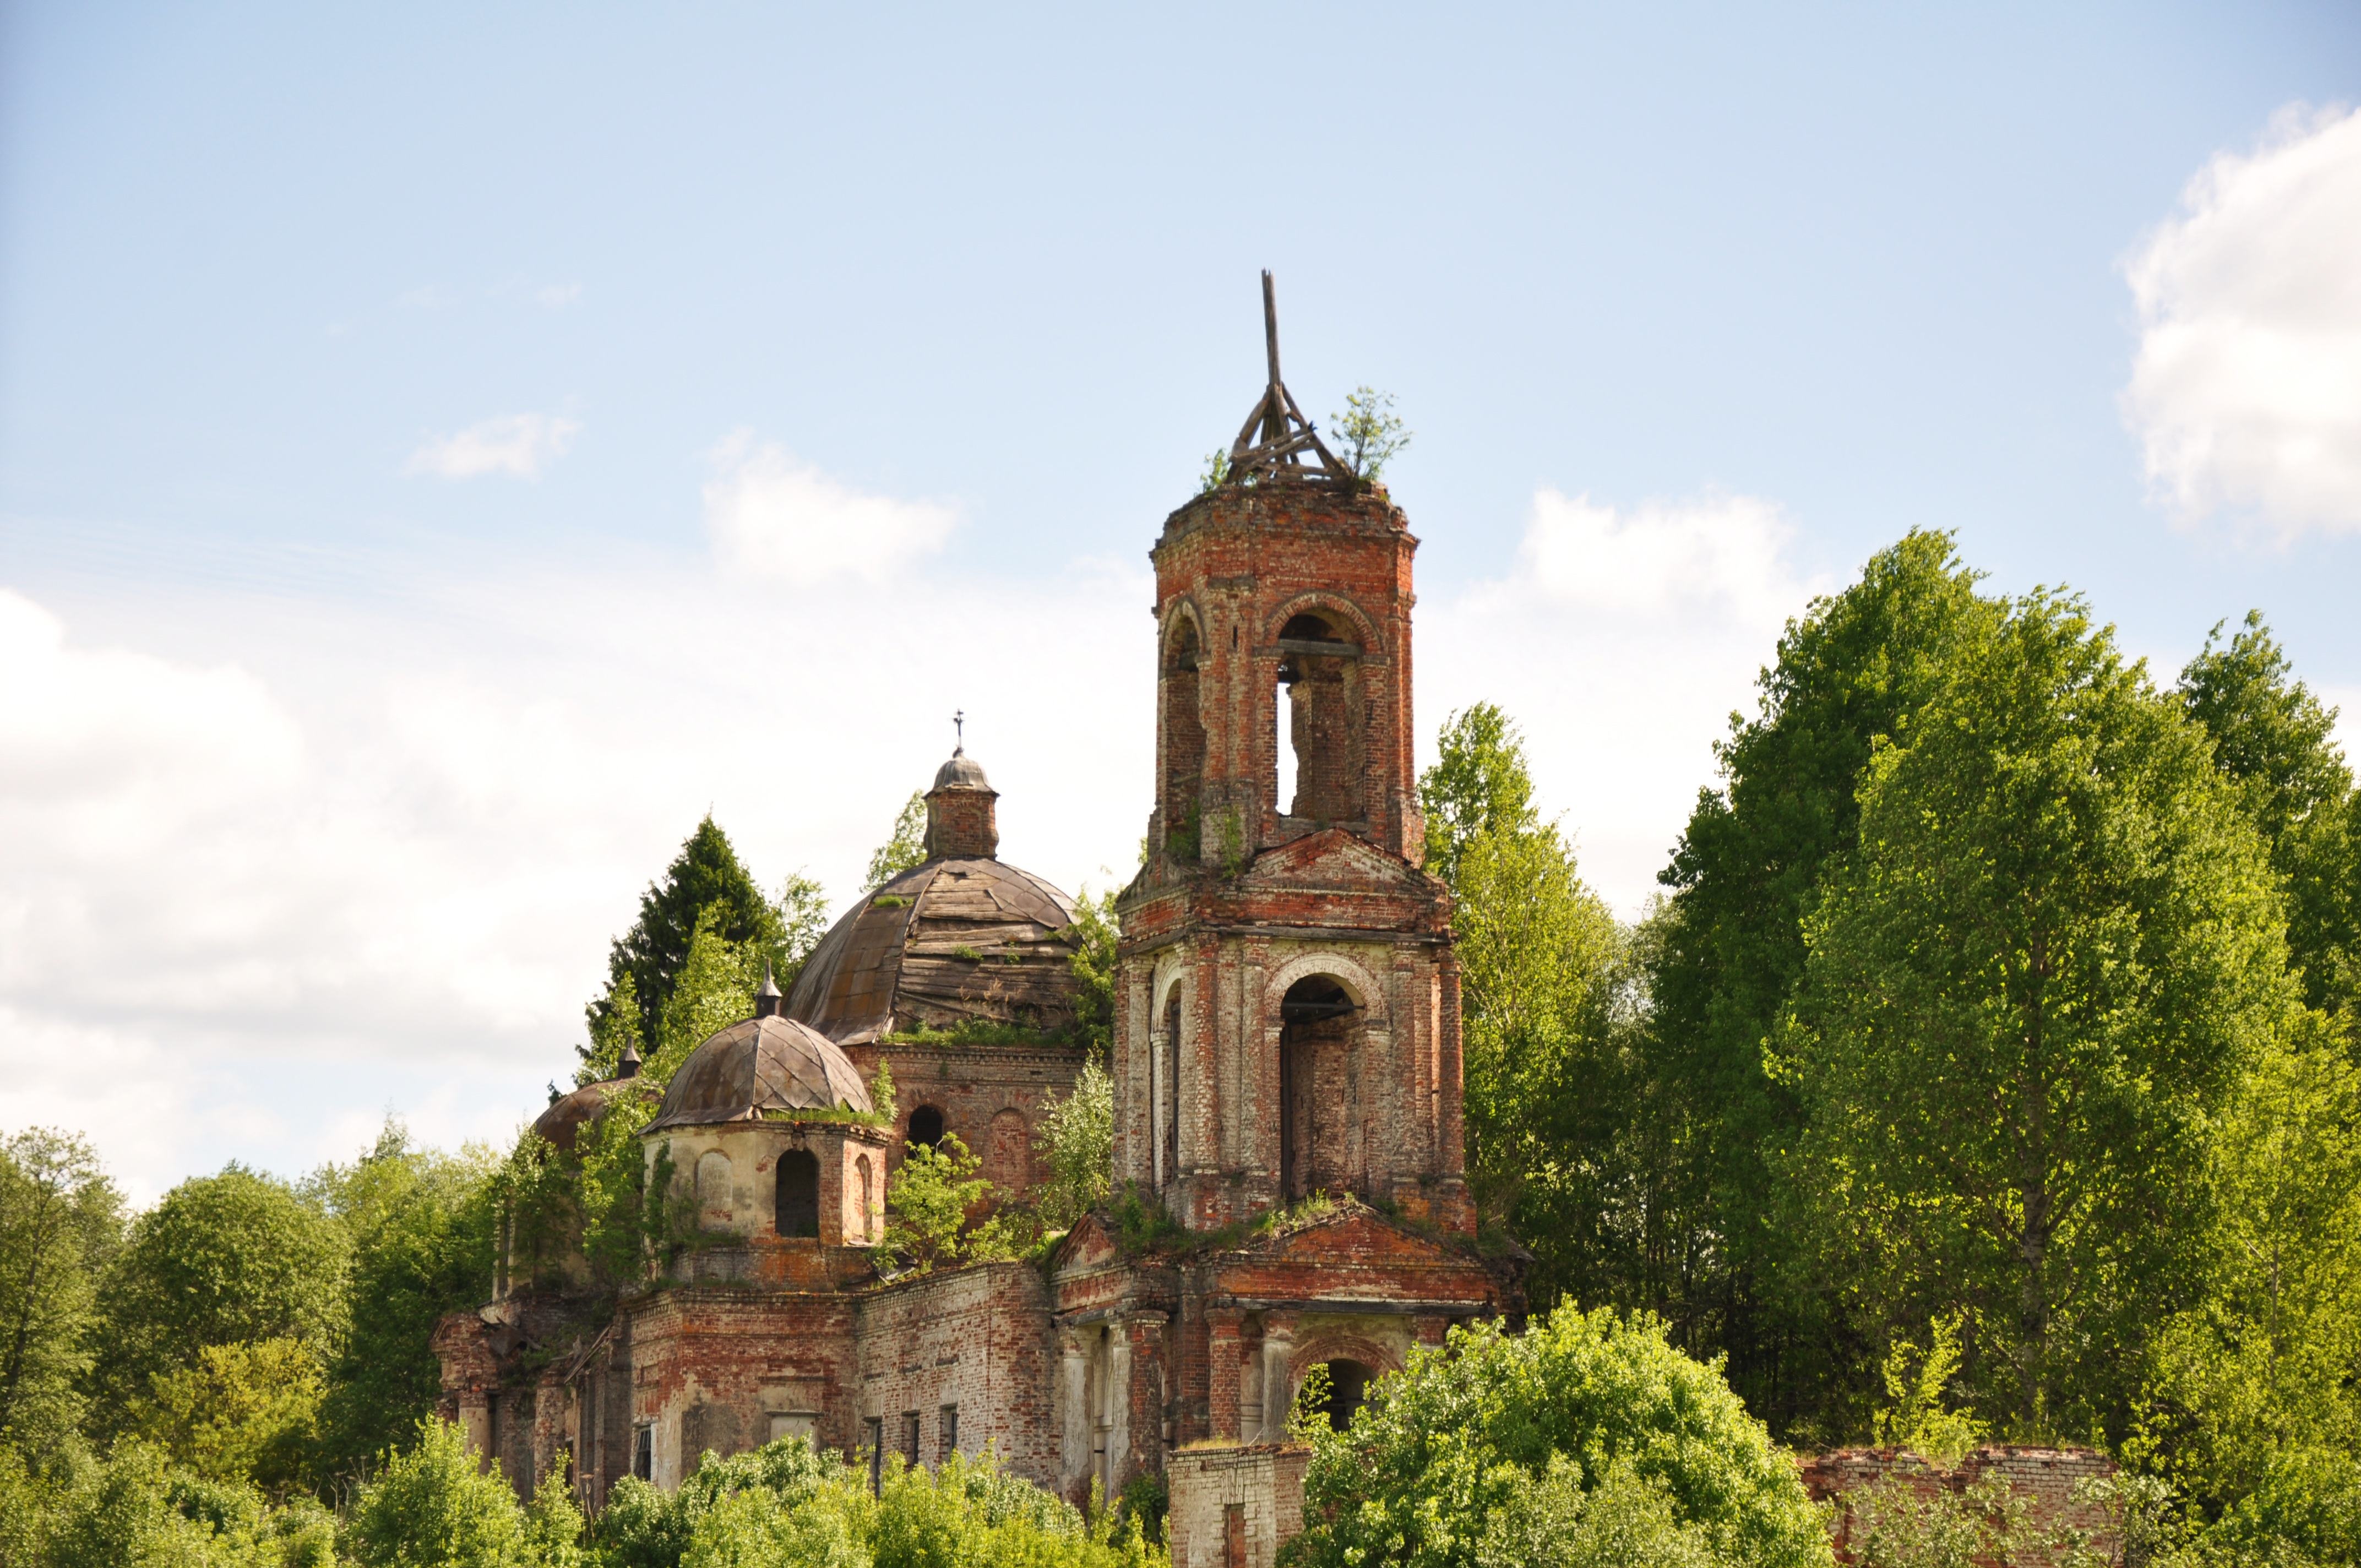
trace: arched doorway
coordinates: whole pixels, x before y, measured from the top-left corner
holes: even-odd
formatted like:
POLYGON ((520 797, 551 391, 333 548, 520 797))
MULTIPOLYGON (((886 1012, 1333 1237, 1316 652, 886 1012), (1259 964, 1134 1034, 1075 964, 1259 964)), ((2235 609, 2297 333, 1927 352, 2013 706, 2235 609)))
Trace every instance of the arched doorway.
POLYGON ((786 1238, 817 1238, 818 1234, 818 1165, 816 1156, 806 1149, 787 1149, 779 1157, 775 1171, 774 1224, 777 1235, 786 1238))
POLYGON ((1329 977, 1312 974, 1296 981, 1286 992, 1281 1003, 1280 1081, 1280 1156, 1282 1199, 1292 1203, 1316 1190, 1345 1190, 1354 1185, 1345 1165, 1345 1113, 1350 1102, 1348 1089, 1349 1053, 1358 1007, 1342 986, 1329 977))

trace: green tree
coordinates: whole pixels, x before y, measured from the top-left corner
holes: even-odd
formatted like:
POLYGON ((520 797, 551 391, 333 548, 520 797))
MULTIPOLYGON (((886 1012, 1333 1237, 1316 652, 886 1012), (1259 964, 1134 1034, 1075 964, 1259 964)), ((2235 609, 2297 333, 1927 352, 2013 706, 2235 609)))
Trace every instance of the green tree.
POLYGON ((250 1483, 269 1494, 284 1499, 304 1471, 324 1389, 319 1361, 313 1349, 291 1338, 247 1343, 202 1346, 192 1364, 155 1374, 150 1399, 140 1412, 140 1433, 161 1447, 174 1464, 207 1480, 250 1483))
POLYGON ((1430 868, 1452 888, 1461 975, 1465 1094, 1471 1185, 1482 1213, 1531 1239, 1540 1263, 1532 1280, 1537 1301, 1592 1282, 1600 1228, 1620 1175, 1624 1098, 1618 1025, 1631 979, 1625 938, 1606 905, 1581 881, 1573 850, 1555 826, 1539 819, 1521 735, 1499 707, 1481 703, 1450 718, 1441 734, 1438 762, 1420 780, 1430 868))
POLYGON ((1290 1568, 1344 1568, 1378 1562, 1418 1568, 1504 1561, 1499 1549, 1535 1530, 1534 1508, 1554 1508, 1569 1526, 1594 1508, 1598 1533, 1618 1530, 1642 1549, 1623 1559, 1587 1552, 1561 1561, 1746 1563, 1752 1568, 1828 1568, 1831 1547, 1794 1464, 1712 1368, 1672 1348, 1655 1320, 1562 1306, 1518 1337, 1488 1323, 1451 1330, 1445 1347, 1414 1350, 1404 1371, 1378 1380, 1346 1432, 1317 1431, 1305 1483, 1305 1531, 1282 1551, 1290 1568))
POLYGON ((1393 411, 1394 397, 1364 385, 1348 393, 1345 412, 1332 415, 1330 432, 1337 445, 1337 454, 1356 478, 1367 484, 1377 483, 1389 460, 1411 444, 1411 434, 1393 411))
MULTIPOLYGON (((639 1011, 637 1025, 642 1042, 655 1036, 701 920, 708 922, 723 941, 753 947, 780 962, 788 948, 790 918, 809 918, 807 905, 798 901, 785 910, 763 897, 722 830, 708 814, 697 826, 661 879, 643 893, 637 920, 610 948, 609 989, 588 1011, 593 1043, 600 1042, 627 976, 639 1011)), ((787 899, 804 898, 801 873, 787 883, 787 899)), ((807 884, 809 898, 818 896, 817 884, 807 884)))
POLYGON ((84 1408, 80 1384, 91 1368, 90 1336, 96 1321, 97 1285, 121 1239, 122 1200, 84 1140, 60 1132, 35 1127, 0 1142, 0 1446, 53 1447, 79 1429, 84 1408))
POLYGON ((1101 1063, 1110 1058, 1113 1035, 1115 962, 1120 927, 1112 890, 1093 897, 1086 884, 1077 900, 1075 918, 1060 934, 1076 948, 1068 963, 1077 984, 1074 1032, 1101 1063))
POLYGON ((1858 848, 1829 870, 1823 899, 1805 922, 1809 967, 1777 1046, 1782 1065, 1811 1113, 1786 1168, 1806 1205, 1810 1233, 1885 1328, 1963 1311, 1977 1356, 1978 1405, 2027 1435, 2124 1429, 2149 1323, 2186 1288, 2207 1125, 2289 1007, 2279 905, 2259 843, 2213 770, 2205 739, 2070 599, 2040 594, 2015 602, 1997 636, 1953 652, 1942 688, 1874 756, 1861 786, 1858 848))
POLYGON ((1043 1113, 1038 1146, 1049 1171, 1038 1205, 1039 1220, 1048 1230, 1065 1230, 1110 1197, 1112 1179, 1113 1080, 1096 1059, 1086 1060, 1069 1096, 1052 1102, 1043 1113))
POLYGON ((1792 1087, 1765 1074, 1763 1052, 1805 969, 1804 918, 1817 903, 1823 869, 1856 842, 1859 784, 1878 737, 1892 736, 1938 688, 1954 652, 1988 635, 2001 610, 1979 595, 1949 535, 1915 531, 1866 563, 1857 582, 1813 605, 1782 634, 1774 664, 1760 675, 1758 709, 1716 747, 1721 786, 1701 792, 1662 881, 1669 898, 1639 943, 1650 1007, 1626 1094, 1643 1189, 1625 1204, 1639 1232, 1623 1251, 1634 1270, 1600 1297, 1661 1310, 1678 1343, 1698 1354, 1726 1354, 1733 1385, 1780 1431, 1811 1428, 1828 1401, 1867 1397, 1869 1361, 1852 1337, 1841 1299, 1796 1288, 1769 1156, 1793 1140, 1804 1114, 1792 1087))
POLYGON ((2308 1005, 2332 1011, 2361 1000, 2361 832, 2352 774, 2333 736, 2336 710, 2323 707, 2301 682, 2291 679, 2291 668, 2258 611, 2251 611, 2225 646, 2217 624, 2202 652, 2182 669, 2177 692, 2185 709, 2213 739, 2215 764, 2236 784, 2241 804, 2267 843, 2288 895, 2290 962, 2302 976, 2308 1005))
POLYGON ((917 1274, 961 1261, 980 1261, 1008 1255, 1005 1228, 996 1218, 976 1224, 971 1220, 992 1200, 994 1184, 980 1175, 982 1162, 955 1134, 946 1134, 937 1146, 911 1143, 888 1182, 885 1208, 888 1218, 878 1251, 886 1257, 907 1258, 917 1274))
POLYGON ((869 861, 862 887, 863 894, 874 891, 904 872, 923 864, 927 859, 925 844, 928 811, 923 793, 913 793, 896 817, 886 841, 878 847, 869 861))
POLYGON ((1455 889, 1459 859, 1468 844, 1482 835, 1527 833, 1541 827, 1521 734, 1498 705, 1479 703, 1448 716, 1441 731, 1438 762, 1420 776, 1420 802, 1425 823, 1425 869, 1455 889))
POLYGON ((324 1360, 337 1353, 347 1327, 346 1282, 352 1250, 351 1237, 335 1217, 280 1180, 231 1164, 217 1175, 183 1180, 136 1221, 107 1280, 94 1380, 102 1394, 101 1423, 107 1430, 122 1430, 149 1393, 152 1376, 194 1363, 202 1347, 280 1338, 295 1339, 324 1360))
POLYGON ((2224 1109, 2207 1155, 2214 1201, 2202 1299, 2172 1318, 2158 1337, 2147 1420, 2135 1449, 2211 1516, 2316 1471, 2327 1456, 2361 1454, 2361 1076, 2322 1014, 2304 1014, 2273 1045, 2224 1109))
POLYGON ((454 1155, 418 1147, 402 1124, 390 1116, 371 1149, 349 1164, 328 1163, 306 1180, 303 1190, 343 1224, 353 1241, 346 1335, 328 1365, 314 1463, 323 1479, 357 1475, 379 1453, 400 1444, 441 1398, 440 1365, 430 1346, 434 1325, 448 1311, 477 1306, 490 1294, 495 1223, 489 1181, 497 1160, 489 1148, 475 1144, 454 1155))

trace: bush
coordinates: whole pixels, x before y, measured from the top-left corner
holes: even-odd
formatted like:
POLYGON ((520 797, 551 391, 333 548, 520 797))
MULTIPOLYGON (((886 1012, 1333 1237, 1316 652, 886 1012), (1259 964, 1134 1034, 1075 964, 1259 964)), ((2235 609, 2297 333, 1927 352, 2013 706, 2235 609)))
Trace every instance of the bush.
POLYGON ((417 1446, 391 1457, 379 1479, 361 1490, 346 1543, 361 1568, 572 1568, 580 1562, 581 1519, 565 1488, 562 1462, 543 1482, 530 1508, 522 1505, 499 1472, 478 1473, 477 1455, 456 1425, 430 1418, 419 1423, 417 1446))
POLYGON ((1521 1540, 1557 1540, 1543 1561, 1602 1562, 1645 1537, 1648 1557, 1784 1568, 1828 1568, 1832 1555, 1819 1512, 1809 1501, 1794 1464, 1743 1408, 1717 1370, 1675 1351, 1653 1318, 1582 1312, 1567 1306, 1514 1339, 1490 1324, 1454 1330, 1442 1350, 1414 1352, 1406 1370, 1378 1381, 1348 1431, 1317 1433, 1306 1481, 1306 1530, 1283 1551, 1290 1568, 1338 1568, 1378 1561, 1417 1568, 1464 1568, 1510 1560, 1521 1540))
POLYGON ((889 1461, 878 1497, 870 1496, 866 1473, 794 1438, 723 1461, 709 1453, 673 1496, 636 1480, 618 1484, 596 1526, 591 1549, 601 1568, 1163 1568, 1169 1561, 1131 1521, 1119 1525, 1111 1509, 1091 1526, 1074 1508, 1002 1469, 993 1457, 951 1456, 934 1471, 889 1461))

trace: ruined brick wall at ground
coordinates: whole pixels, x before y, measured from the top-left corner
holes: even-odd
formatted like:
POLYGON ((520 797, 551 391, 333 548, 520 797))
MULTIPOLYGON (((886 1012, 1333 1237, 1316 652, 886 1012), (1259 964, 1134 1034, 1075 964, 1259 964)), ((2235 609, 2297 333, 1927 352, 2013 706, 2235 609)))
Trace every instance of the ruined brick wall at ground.
POLYGON ((1839 1563, 1851 1563, 1852 1514, 1842 1506, 1845 1496, 1881 1482, 1898 1482, 1925 1497, 1945 1490, 1956 1496, 1986 1478, 1999 1480, 2027 1504, 2026 1523, 2042 1531, 2070 1530, 2088 1533, 2094 1547, 2112 1557, 2119 1543, 2106 1508, 2096 1502, 2076 1499, 2076 1491, 2086 1483, 2114 1476, 2118 1467, 2103 1454, 2088 1449, 1988 1444, 1971 1453, 1954 1469, 1938 1469, 1912 1451, 1894 1449, 1844 1449, 1804 1459, 1800 1468, 1806 1489, 1816 1502, 1836 1501, 1839 1507, 1830 1524, 1839 1563))
POLYGON ((1298 1447, 1255 1445, 1182 1450, 1169 1456, 1166 1472, 1170 1501, 1167 1528, 1173 1568, 1271 1568, 1279 1546, 1301 1530, 1303 1479, 1310 1450, 1298 1447))
POLYGON ((854 1395, 859 1420, 880 1420, 888 1453, 900 1449, 904 1416, 917 1416, 919 1458, 931 1465, 941 1454, 943 1407, 956 1407, 958 1451, 973 1455, 991 1443, 1011 1471, 1049 1487, 1057 1483, 1058 1453, 1053 1427, 1054 1369, 1048 1289, 1038 1268, 1027 1263, 981 1264, 887 1287, 862 1298, 857 1313, 859 1367, 854 1395))

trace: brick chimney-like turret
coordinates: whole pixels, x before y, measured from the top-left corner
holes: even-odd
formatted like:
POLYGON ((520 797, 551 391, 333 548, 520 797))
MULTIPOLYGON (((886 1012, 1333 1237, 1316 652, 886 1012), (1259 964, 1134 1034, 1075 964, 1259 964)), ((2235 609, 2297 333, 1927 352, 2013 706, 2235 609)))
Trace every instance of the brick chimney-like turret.
POLYGON ((994 803, 997 797, 979 763, 965 756, 962 748, 942 765, 927 797, 928 817, 925 849, 928 859, 995 859, 998 840, 994 803))

